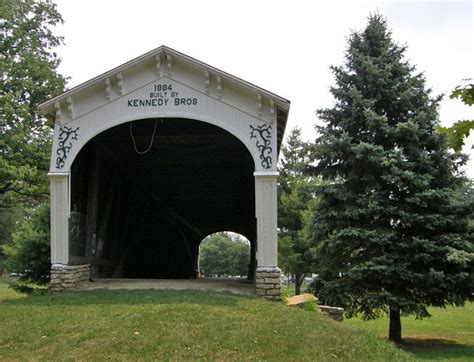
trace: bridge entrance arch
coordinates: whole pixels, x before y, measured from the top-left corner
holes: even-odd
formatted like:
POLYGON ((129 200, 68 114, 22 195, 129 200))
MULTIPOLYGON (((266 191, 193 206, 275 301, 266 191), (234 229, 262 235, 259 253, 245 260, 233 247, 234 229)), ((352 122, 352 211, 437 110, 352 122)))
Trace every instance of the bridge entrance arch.
POLYGON ((187 278, 196 276, 197 253, 202 236, 218 230, 232 230, 250 236, 253 256, 249 262, 249 277, 254 280, 257 294, 270 299, 278 299, 280 270, 277 265, 277 160, 289 109, 289 101, 167 47, 162 46, 68 91, 40 105, 40 110, 54 122, 54 135, 50 170, 52 231, 51 238, 52 288, 60 290, 76 286, 95 275, 158 278, 187 278))

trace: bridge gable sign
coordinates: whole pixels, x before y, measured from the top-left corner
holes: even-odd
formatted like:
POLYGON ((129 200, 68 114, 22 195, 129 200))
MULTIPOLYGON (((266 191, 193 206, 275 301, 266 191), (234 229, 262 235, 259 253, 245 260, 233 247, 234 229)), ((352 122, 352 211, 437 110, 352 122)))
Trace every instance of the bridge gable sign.
POLYGON ((169 48, 163 46, 70 90, 40 105, 40 110, 54 122, 54 134, 50 172, 55 173, 69 172, 72 162, 81 149, 87 142, 100 133, 119 124, 145 118, 187 118, 213 124, 226 130, 239 139, 247 147, 254 160, 256 172, 271 172, 276 171, 278 152, 286 122, 290 102, 276 95, 169 48))

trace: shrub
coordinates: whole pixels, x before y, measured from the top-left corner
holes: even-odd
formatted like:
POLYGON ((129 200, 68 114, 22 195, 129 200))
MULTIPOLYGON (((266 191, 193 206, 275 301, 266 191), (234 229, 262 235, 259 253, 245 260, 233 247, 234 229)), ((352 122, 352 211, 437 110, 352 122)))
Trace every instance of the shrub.
POLYGON ((319 310, 315 301, 308 301, 301 304, 301 308, 307 311, 314 312, 319 312, 319 310))
POLYGON ((20 280, 35 283, 41 285, 49 283, 50 275, 50 213, 49 204, 43 204, 33 211, 30 218, 20 225, 17 231, 13 233, 13 244, 4 247, 4 252, 6 256, 6 269, 10 272, 20 274, 20 280))

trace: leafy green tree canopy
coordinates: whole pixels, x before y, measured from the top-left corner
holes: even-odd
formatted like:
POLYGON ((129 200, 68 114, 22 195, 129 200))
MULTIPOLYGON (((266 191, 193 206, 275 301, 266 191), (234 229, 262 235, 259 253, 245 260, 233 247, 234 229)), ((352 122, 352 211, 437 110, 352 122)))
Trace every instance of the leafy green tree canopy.
POLYGON ((23 214, 19 208, 13 208, 0 208, 0 274, 3 274, 4 268, 4 258, 2 246, 5 245, 11 245, 13 242, 12 236, 12 232, 16 229, 17 225, 22 219, 23 214))
POLYGON ((463 181, 455 176, 456 168, 448 151, 444 137, 434 131, 439 123, 437 110, 441 97, 433 97, 425 85, 425 79, 404 59, 405 47, 394 43, 383 16, 377 14, 369 16, 366 30, 350 34, 344 66, 332 67, 336 84, 330 89, 336 103, 333 108, 319 110, 318 114, 324 125, 317 128, 320 135, 316 143, 314 154, 316 162, 315 172, 330 181, 319 189, 319 202, 314 212, 310 226, 315 265, 321 279, 316 291, 319 297, 327 303, 345 308, 349 316, 360 314, 368 320, 386 313, 390 316, 389 339, 401 342, 400 314, 414 314, 418 317, 429 316, 427 306, 460 305, 473 298, 472 270, 473 266, 473 251, 472 234, 468 228, 468 217, 471 207, 459 191, 463 181))
MULTIPOLYGON (((437 130, 446 136, 449 146, 459 153, 464 145, 465 137, 466 139, 474 128, 474 120, 459 120, 454 123, 452 127, 438 127, 437 130)), ((453 99, 460 99, 465 105, 472 106, 474 103, 474 84, 472 83, 461 86, 456 87, 456 89, 451 93, 450 98, 453 99)))
POLYGON ((65 78, 56 72, 60 61, 53 49, 62 43, 62 38, 54 35, 51 28, 63 21, 54 4, 49 1, 25 0, 1 0, 0 5, 0 145, 0 207, 8 207, 21 204, 41 201, 48 194, 46 177, 50 150, 51 130, 45 118, 39 114, 37 108, 40 103, 63 91, 65 84, 65 78))
MULTIPOLYGON (((451 99, 459 99, 464 103, 469 106, 470 106, 474 105, 474 82, 469 84, 457 86, 450 96, 451 99)), ((467 79, 467 81, 472 81, 472 79, 467 79)))
POLYGON ((26 281, 42 285, 47 284, 50 278, 50 211, 49 204, 44 204, 34 210, 30 219, 25 221, 13 235, 13 244, 4 246, 4 252, 7 257, 6 262, 6 270, 17 273, 21 275, 20 279, 26 281))
POLYGON ((199 263, 201 271, 207 276, 213 275, 224 276, 243 276, 247 274, 248 266, 250 259, 249 255, 250 251, 249 246, 246 242, 225 232, 221 232, 210 235, 202 241, 200 248, 200 256, 199 263))

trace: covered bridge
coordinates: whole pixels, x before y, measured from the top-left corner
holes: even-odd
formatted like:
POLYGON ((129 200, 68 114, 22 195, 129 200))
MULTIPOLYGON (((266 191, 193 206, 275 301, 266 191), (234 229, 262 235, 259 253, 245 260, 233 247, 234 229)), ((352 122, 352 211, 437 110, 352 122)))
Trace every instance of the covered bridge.
POLYGON ((285 99, 167 47, 162 46, 84 83, 40 105, 40 111, 54 122, 54 137, 49 177, 51 181, 51 241, 52 287, 58 289, 73 288, 88 278, 193 278, 198 276, 199 243, 209 234, 220 231, 232 231, 243 235, 251 242, 248 279, 256 280, 257 294, 273 299, 279 290, 277 258, 277 160, 286 124, 290 102, 285 99))

